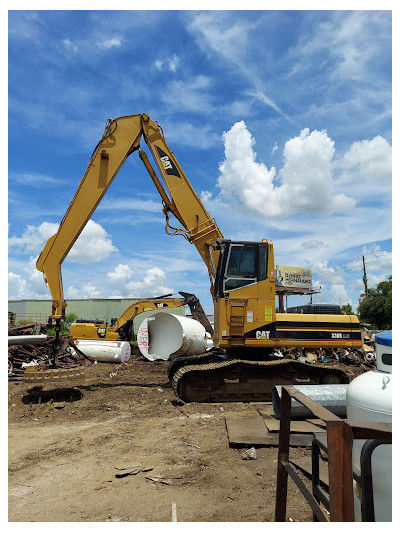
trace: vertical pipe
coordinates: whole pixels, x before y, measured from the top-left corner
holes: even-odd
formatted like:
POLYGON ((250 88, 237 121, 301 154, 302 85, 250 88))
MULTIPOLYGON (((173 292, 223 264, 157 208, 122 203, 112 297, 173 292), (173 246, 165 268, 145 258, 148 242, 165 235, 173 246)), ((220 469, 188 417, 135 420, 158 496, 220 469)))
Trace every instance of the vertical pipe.
POLYGON ((332 522, 354 522, 353 480, 352 475, 352 444, 353 440, 351 428, 345 421, 326 421, 327 430, 328 458, 329 484, 330 514, 332 522))
POLYGON ((279 309, 279 313, 284 313, 284 309, 283 298, 284 295, 282 293, 278 293, 279 309))
POLYGON ((282 463, 289 463, 289 447, 290 431, 291 409, 291 398, 287 392, 286 387, 282 387, 281 412, 280 422, 279 441, 278 453, 277 476, 275 511, 275 522, 285 522, 286 516, 287 496, 288 476, 287 472, 282 463))
POLYGON ((365 289, 365 295, 366 299, 368 297, 368 293, 367 278, 365 264, 365 258, 363 254, 362 258, 363 262, 363 281, 365 289))

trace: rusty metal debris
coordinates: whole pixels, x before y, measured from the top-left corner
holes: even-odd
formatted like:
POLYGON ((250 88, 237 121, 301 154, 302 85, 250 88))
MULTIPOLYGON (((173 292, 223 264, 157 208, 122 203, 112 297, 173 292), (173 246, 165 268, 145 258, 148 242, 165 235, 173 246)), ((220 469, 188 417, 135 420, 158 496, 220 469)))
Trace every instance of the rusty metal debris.
POLYGON ((347 349, 343 348, 329 349, 315 349, 292 347, 294 348, 281 348, 272 354, 276 357, 291 358, 302 362, 311 364, 316 363, 337 363, 348 366, 357 367, 364 371, 370 370, 376 367, 375 353, 373 345, 365 343, 361 349, 347 349))
MULTIPOLYGON (((35 377, 39 377, 38 371, 43 372, 43 378, 49 380, 52 373, 55 379, 68 379, 78 372, 72 370, 75 368, 81 368, 93 364, 84 353, 80 351, 70 337, 61 337, 58 342, 55 338, 50 338, 46 340, 41 344, 11 345, 8 348, 8 377, 9 381, 22 380, 28 368, 30 373, 35 370, 35 377), (71 353, 70 348, 73 348, 74 353, 71 353)), ((17 335, 26 334, 30 333, 22 333, 22 329, 18 329, 17 335)), ((33 375, 31 375, 29 380, 33 382, 33 375)), ((13 334, 9 327, 9 336, 13 334)))
POLYGON ((33 324, 21 324, 13 325, 9 324, 8 327, 8 336, 14 336, 31 335, 35 334, 36 330, 36 324, 32 323, 33 324))

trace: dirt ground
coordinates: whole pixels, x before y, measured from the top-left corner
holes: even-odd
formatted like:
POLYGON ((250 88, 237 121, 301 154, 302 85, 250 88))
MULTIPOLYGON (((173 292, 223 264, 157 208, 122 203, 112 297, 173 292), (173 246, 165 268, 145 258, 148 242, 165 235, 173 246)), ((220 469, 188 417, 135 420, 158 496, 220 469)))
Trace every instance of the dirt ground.
MULTIPOLYGON (((128 363, 120 365, 100 363, 87 368, 84 379, 56 384, 48 383, 41 389, 20 381, 9 383, 9 522, 169 522, 173 520, 187 522, 274 522, 277 454, 277 447, 261 447, 256 450, 257 460, 242 460, 243 449, 234 449, 229 446, 224 416, 229 411, 255 410, 255 405, 242 403, 219 404, 181 403, 175 396, 167 378, 167 361, 151 362, 133 355, 128 363)), ((289 481, 287 521, 312 522, 312 514, 303 497, 293 483, 289 481)), ((303 448, 291 448, 294 458, 311 454, 303 448)))

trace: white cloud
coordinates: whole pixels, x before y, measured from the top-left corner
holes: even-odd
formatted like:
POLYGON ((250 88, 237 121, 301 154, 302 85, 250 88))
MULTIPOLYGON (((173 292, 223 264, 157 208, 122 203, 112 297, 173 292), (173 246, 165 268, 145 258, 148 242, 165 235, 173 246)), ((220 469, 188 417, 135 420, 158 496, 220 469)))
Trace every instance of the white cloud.
MULTIPOLYGON (((113 242, 101 225, 91 220, 90 219, 68 254, 67 260, 72 262, 86 264, 97 262, 108 258, 111 253, 119 250, 111 243, 113 242)), ((58 231, 59 224, 44 222, 38 226, 28 225, 21 237, 9 237, 9 244, 10 250, 16 250, 26 254, 35 252, 39 253, 43 248, 47 240, 58 231)))
POLYGON ((328 247, 328 245, 324 242, 317 239, 312 239, 314 240, 306 241, 302 242, 300 246, 302 248, 306 250, 311 250, 309 249, 315 250, 319 250, 319 249, 328 247))
POLYGON ((98 211, 103 210, 122 210, 125 212, 128 210, 143 211, 156 212, 160 212, 161 208, 161 203, 151 200, 142 200, 134 198, 116 199, 108 198, 103 200, 98 207, 98 211))
POLYGON ((99 298, 104 297, 104 295, 101 290, 100 290, 91 283, 86 283, 88 284, 83 284, 78 287, 70 286, 66 289, 65 293, 67 299, 80 299, 99 298))
POLYGON ((348 304, 353 305, 353 303, 345 288, 344 284, 332 284, 331 289, 332 300, 331 300, 334 304, 342 306, 348 304))
MULTIPOLYGON (((392 252, 386 251, 381 249, 379 245, 374 246, 367 246, 362 248, 362 253, 365 257, 366 267, 367 272, 369 273, 372 271, 380 271, 384 275, 392 275, 392 252)), ((379 281, 383 280, 381 275, 379 281)))
POLYGON ((222 56, 224 65, 228 61, 235 65, 241 74, 245 77, 252 87, 247 93, 273 109, 288 120, 291 120, 269 96, 264 92, 262 79, 259 74, 255 69, 250 66, 254 63, 247 56, 249 53, 249 36, 261 21, 260 17, 254 22, 248 22, 244 20, 238 21, 232 18, 229 12, 203 12, 194 14, 189 29, 193 31, 197 37, 200 46, 208 52, 211 51, 219 56, 222 56))
POLYGON ((206 124, 201 126, 197 126, 191 123, 184 122, 180 123, 175 122, 174 127, 164 126, 164 130, 169 143, 175 143, 194 147, 198 149, 207 149, 215 146, 221 142, 220 136, 213 132, 210 125, 206 124))
POLYGON ((344 16, 341 21, 335 20, 321 29, 321 41, 329 39, 330 45, 330 53, 336 56, 338 60, 335 70, 332 73, 332 78, 337 79, 338 76, 348 78, 359 79, 364 73, 369 63, 376 60, 379 61, 380 49, 380 45, 375 38, 376 32, 380 34, 384 34, 388 33, 388 19, 379 13, 365 11, 363 12, 357 11, 344 16))
POLYGON ((352 178, 351 177, 356 169, 366 181, 381 183, 383 182, 390 182, 392 178, 392 148, 388 142, 381 136, 379 135, 371 140, 364 140, 353 143, 350 148, 336 164, 340 168, 346 169, 344 177, 352 178))
POLYGON ((107 234, 106 230, 99 224, 91 220, 89 220, 87 224, 68 254, 67 259, 72 262, 84 264, 94 263, 108 258, 112 252, 116 252, 118 251, 117 247, 112 244, 112 241, 107 234))
POLYGON ((232 200, 246 209, 266 217, 287 216, 298 213, 340 213, 355 207, 355 200, 342 194, 335 194, 332 176, 332 160, 334 153, 334 144, 325 131, 309 131, 308 127, 301 131, 300 135, 287 141, 284 148, 284 164, 277 175, 275 167, 268 169, 266 165, 255 160, 257 156, 253 148, 255 142, 244 122, 240 121, 234 124, 231 129, 223 134, 225 146, 225 159, 220 166, 220 174, 218 182, 222 198, 232 200))
POLYGON ((29 225, 26 228, 21 237, 9 237, 9 245, 10 249, 18 249, 25 253, 39 252, 43 248, 44 244, 53 234, 57 232, 59 225, 54 223, 43 222, 39 226, 29 225))
POLYGON ((328 260, 321 260, 314 263, 312 267, 313 276, 319 277, 316 283, 317 285, 320 281, 320 277, 324 283, 328 283, 334 285, 340 285, 344 283, 343 272, 338 268, 328 267, 328 260))
POLYGON ((174 81, 168 84, 162 95, 162 99, 165 104, 169 106, 169 109, 177 109, 181 111, 185 110, 195 112, 208 112, 213 108, 212 99, 212 95, 209 91, 211 83, 210 78, 203 75, 199 75, 187 82, 179 81, 174 81))
POLYGON ((36 187, 41 187, 44 183, 46 186, 54 184, 59 186, 62 181, 53 177, 33 172, 25 171, 27 172, 11 172, 9 175, 9 179, 11 182, 15 182, 36 187))
POLYGON ((42 31, 46 29, 45 21, 39 16, 40 11, 26 10, 9 10, 9 19, 8 30, 10 38, 29 40, 36 44, 40 43, 42 35, 42 31))
POLYGON ((313 295, 313 303, 327 303, 334 304, 342 306, 348 304, 353 305, 353 301, 348 292, 344 283, 333 283, 333 284, 321 282, 318 280, 313 280, 313 287, 318 289, 320 291, 318 293, 313 295))
POLYGON ((102 49, 110 49, 114 47, 120 47, 122 43, 122 39, 119 37, 115 37, 111 38, 105 39, 99 42, 98 43, 98 47, 102 49))
POLYGON ((175 72, 179 63, 179 59, 177 55, 175 54, 173 54, 172 59, 171 57, 168 61, 168 67, 170 71, 175 72))
POLYGON ((166 69, 172 72, 175 72, 179 63, 179 57, 174 53, 171 57, 164 60, 156 59, 158 60, 154 61, 154 66, 160 71, 166 69))
POLYGON ((132 269, 128 265, 120 264, 112 272, 108 272, 107 275, 110 280, 113 284, 117 286, 122 284, 126 284, 127 281, 132 277, 133 273, 132 269))
POLYGON ((63 47, 68 51, 77 52, 78 50, 78 46, 71 41, 71 40, 67 38, 66 40, 65 38, 62 42, 63 47))
POLYGON ((9 271, 8 276, 8 299, 23 299, 27 297, 26 294, 27 294, 26 289, 27 284, 25 279, 24 279, 19 275, 9 271))
POLYGON ((194 31, 198 38, 200 46, 206 50, 211 50, 216 53, 235 63, 242 57, 248 41, 248 32, 252 30, 253 24, 247 23, 243 20, 232 19, 227 12, 198 12, 195 13, 189 26, 190 30, 194 31))
POLYGON ((298 46, 292 50, 292 54, 297 54, 299 58, 299 63, 295 65, 295 70, 302 70, 307 63, 308 58, 322 54, 326 62, 331 61, 330 76, 337 83, 344 79, 359 80, 363 77, 368 76, 368 70, 373 73, 376 69, 367 69, 369 65, 382 60, 382 45, 386 44, 391 39, 391 13, 377 10, 375 11, 355 11, 351 12, 339 11, 334 13, 330 20, 324 20, 318 24, 313 25, 311 32, 305 32, 298 46), (375 38, 379 34, 379 39, 375 38))
POLYGON ((392 274, 392 251, 381 250, 380 245, 373 245, 371 246, 364 246, 361 251, 359 259, 349 262, 346 267, 354 271, 361 271, 363 268, 363 262, 362 257, 364 257, 367 275, 371 279, 373 278, 379 282, 383 280, 387 276, 392 274), (372 272, 378 272, 380 273, 377 278, 372 272))
POLYGON ((43 274, 36 269, 36 257, 30 257, 26 265, 23 269, 24 274, 22 275, 11 272, 8 273, 8 283, 9 299, 26 299, 30 298, 39 299, 49 299, 50 297, 49 291, 44 282, 43 274))
POLYGON ((134 272, 127 264, 119 264, 112 272, 108 272, 107 275, 111 286, 115 289, 113 294, 123 297, 150 297, 159 296, 165 294, 174 293, 173 289, 166 286, 166 276, 163 270, 158 267, 151 268, 146 271, 142 280, 133 280, 134 272))

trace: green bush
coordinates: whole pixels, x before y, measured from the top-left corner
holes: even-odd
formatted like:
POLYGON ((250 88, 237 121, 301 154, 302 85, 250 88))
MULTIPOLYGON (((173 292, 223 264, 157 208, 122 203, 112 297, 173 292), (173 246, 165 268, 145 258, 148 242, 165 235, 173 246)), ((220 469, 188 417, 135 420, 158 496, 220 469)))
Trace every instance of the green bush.
POLYGON ((390 276, 388 280, 379 283, 376 289, 370 289, 366 298, 361 301, 358 308, 358 315, 360 320, 368 323, 380 330, 385 330, 392 329, 392 276, 390 276))

